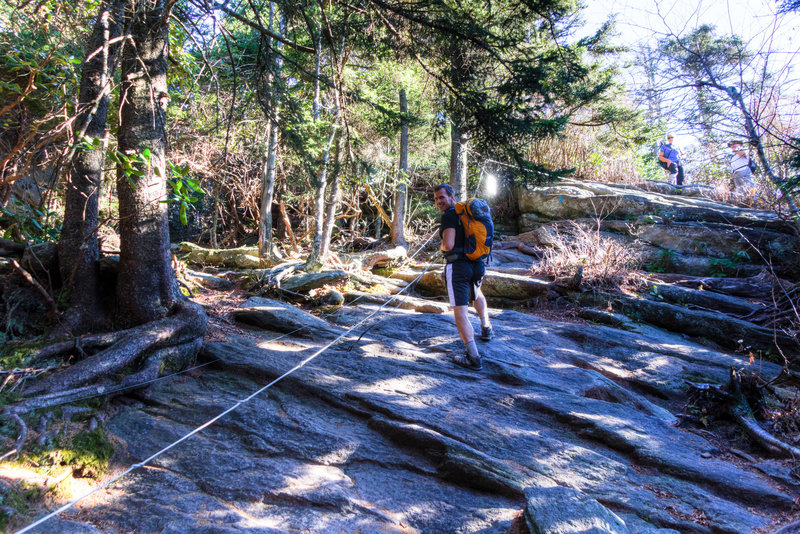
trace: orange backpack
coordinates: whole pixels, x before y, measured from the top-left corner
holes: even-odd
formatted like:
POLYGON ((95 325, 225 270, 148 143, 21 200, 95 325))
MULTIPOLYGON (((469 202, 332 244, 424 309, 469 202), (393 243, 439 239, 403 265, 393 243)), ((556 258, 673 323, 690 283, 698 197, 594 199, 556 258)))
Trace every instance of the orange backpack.
POLYGON ((458 216, 464 230, 465 239, 464 246, 464 253, 467 258, 474 261, 487 257, 491 252, 494 228, 490 208, 484 200, 474 198, 455 203, 455 211, 458 216))

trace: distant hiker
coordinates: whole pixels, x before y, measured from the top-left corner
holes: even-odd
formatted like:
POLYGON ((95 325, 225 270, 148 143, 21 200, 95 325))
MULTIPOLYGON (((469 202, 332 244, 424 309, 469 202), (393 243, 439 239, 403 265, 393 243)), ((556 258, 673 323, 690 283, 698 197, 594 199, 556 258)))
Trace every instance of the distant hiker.
POLYGON ((677 148, 673 146, 674 135, 670 132, 666 138, 666 142, 663 142, 659 148, 658 159, 662 167, 666 169, 670 174, 670 181, 674 180, 676 185, 683 186, 684 171, 681 159, 681 151, 677 148))
MULTIPOLYGON (((440 184, 434 188, 434 198, 436 206, 441 211, 440 236, 442 241, 440 249, 444 254, 446 262, 444 277, 450 306, 453 310, 457 329, 466 349, 465 354, 456 354, 453 358, 454 363, 475 370, 481 369, 481 357, 476 346, 474 332, 468 318, 469 303, 473 305, 480 318, 481 324, 481 340, 488 341, 492 339, 493 331, 488 315, 486 300, 480 289, 485 270, 485 266, 481 256, 476 260, 468 258, 465 252, 465 230, 461 217, 457 214, 454 190, 449 184, 440 184)), ((488 235, 488 246, 491 247, 491 235, 488 235)), ((464 210, 464 203, 458 203, 460 208, 464 210)))
POLYGON ((732 141, 727 144, 732 154, 730 162, 735 194, 740 199, 752 203, 755 197, 757 183, 753 172, 756 168, 755 162, 751 160, 750 155, 744 150, 742 141, 732 141))

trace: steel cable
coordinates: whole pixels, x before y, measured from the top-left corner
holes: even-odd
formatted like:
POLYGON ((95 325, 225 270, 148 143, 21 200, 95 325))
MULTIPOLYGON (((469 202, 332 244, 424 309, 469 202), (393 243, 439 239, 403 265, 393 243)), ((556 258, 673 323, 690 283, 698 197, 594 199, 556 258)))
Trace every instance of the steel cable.
POLYGON ((141 462, 132 465, 120 474, 113 477, 104 483, 18 531, 14 534, 23 534, 72 507, 79 502, 119 480, 136 469, 144 466, 154 459, 208 427, 229 413, 251 400, 276 383, 303 367, 358 327, 378 313, 417 281, 436 264, 431 263, 411 283, 366 317, 346 330, 320 349, 275 379, 206 422, 150 456, 141 462))

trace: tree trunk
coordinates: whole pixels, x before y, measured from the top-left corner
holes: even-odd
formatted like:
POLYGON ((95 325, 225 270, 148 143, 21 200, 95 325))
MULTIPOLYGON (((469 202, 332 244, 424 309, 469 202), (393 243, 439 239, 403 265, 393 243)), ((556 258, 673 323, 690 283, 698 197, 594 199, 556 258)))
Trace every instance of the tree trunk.
POLYGON ((320 83, 321 61, 321 24, 316 26, 316 30, 314 38, 315 58, 314 96, 312 108, 312 117, 315 122, 319 119, 320 109, 320 83))
POLYGON ((467 199, 467 151, 468 137, 461 127, 454 122, 451 127, 451 152, 450 175, 450 184, 454 189, 457 201, 463 201, 467 199))
POLYGON ((403 115, 401 121, 401 136, 399 170, 399 183, 395 194, 394 203, 394 209, 391 234, 393 243, 406 246, 404 231, 405 218, 406 189, 408 150, 408 131, 407 102, 405 89, 400 89, 400 110, 403 115))
POLYGON ((219 196, 221 187, 218 180, 214 187, 213 198, 213 204, 212 221, 209 239, 211 248, 215 249, 218 248, 217 234, 219 218, 219 196))
MULTIPOLYGON (((262 174, 262 188, 259 233, 259 255, 262 260, 270 260, 274 259, 272 240, 272 208, 276 171, 276 160, 278 145, 278 127, 280 92, 280 72, 282 65, 282 58, 279 53, 281 46, 279 41, 275 41, 270 45, 275 47, 276 53, 271 54, 274 58, 274 63, 268 66, 271 72, 267 79, 271 82, 272 86, 269 90, 271 94, 270 117, 269 116, 270 129, 268 137, 268 151, 262 174)), ((284 15, 280 14, 279 33, 282 38, 285 34, 286 23, 284 15)), ((272 16, 275 2, 270 2, 270 31, 272 28, 272 16)))
POLYGON ((122 90, 118 140, 120 152, 127 158, 142 158, 150 161, 134 163, 134 172, 128 173, 120 166, 117 171, 117 186, 119 199, 121 251, 117 293, 119 318, 126 324, 139 324, 163 317, 177 300, 179 294, 171 263, 167 208, 161 201, 166 198, 166 168, 165 123, 168 94, 167 85, 168 13, 160 0, 130 0, 126 13, 131 41, 124 46, 122 61, 122 90))
POLYGON ((340 188, 341 148, 341 135, 336 136, 334 155, 334 166, 328 189, 328 196, 323 227, 323 234, 320 251, 320 261, 323 265, 327 258, 329 252, 333 226, 335 225, 336 215, 338 209, 340 188))
POLYGON ((320 246, 320 255, 319 264, 324 265, 328 256, 333 227, 336 220, 336 214, 339 203, 341 159, 341 133, 338 128, 346 125, 346 119, 344 115, 344 101, 343 72, 346 61, 344 53, 345 39, 342 35, 339 54, 334 56, 336 61, 336 68, 333 73, 334 77, 333 82, 335 107, 334 132, 335 138, 334 167, 328 190, 328 197, 323 225, 322 239, 320 246))
POLYGON ((98 281, 99 245, 97 235, 99 201, 105 154, 101 144, 105 136, 109 101, 109 88, 111 72, 119 46, 109 43, 121 34, 123 0, 114 0, 110 3, 103 3, 87 47, 87 60, 83 63, 79 95, 79 114, 74 142, 79 145, 82 135, 95 149, 77 149, 66 184, 64 220, 58 246, 60 275, 69 300, 68 330, 74 333, 81 333, 91 329, 104 318, 98 281))
MULTIPOLYGON (((325 191, 327 183, 327 166, 330 150, 336 131, 335 125, 322 155, 321 166, 316 185, 314 211, 314 236, 311 250, 306 263, 306 269, 310 271, 316 271, 321 269, 322 265, 320 258, 323 231, 325 196, 325 191)), ((314 95, 312 114, 314 122, 319 121, 320 109, 320 80, 322 51, 321 46, 321 25, 317 25, 315 39, 315 62, 314 95)))
POLYGON ((315 197, 314 215, 315 219, 314 237, 311 251, 307 259, 306 265, 306 269, 310 271, 317 271, 321 269, 323 262, 321 255, 322 251, 323 231, 325 208, 325 195, 327 183, 327 170, 331 146, 337 133, 337 125, 333 125, 332 131, 322 156, 320 172, 317 179, 317 187, 315 197))

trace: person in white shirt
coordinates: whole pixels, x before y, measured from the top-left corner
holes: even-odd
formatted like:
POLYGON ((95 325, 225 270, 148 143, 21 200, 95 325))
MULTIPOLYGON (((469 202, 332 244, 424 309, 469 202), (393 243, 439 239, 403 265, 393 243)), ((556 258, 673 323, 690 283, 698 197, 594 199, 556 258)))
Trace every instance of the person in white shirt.
POLYGON ((755 163, 751 160, 749 155, 745 150, 741 141, 732 141, 727 144, 731 150, 732 154, 730 162, 732 175, 734 184, 734 192, 736 196, 743 200, 752 202, 755 196, 757 183, 753 171, 755 168, 755 163))

